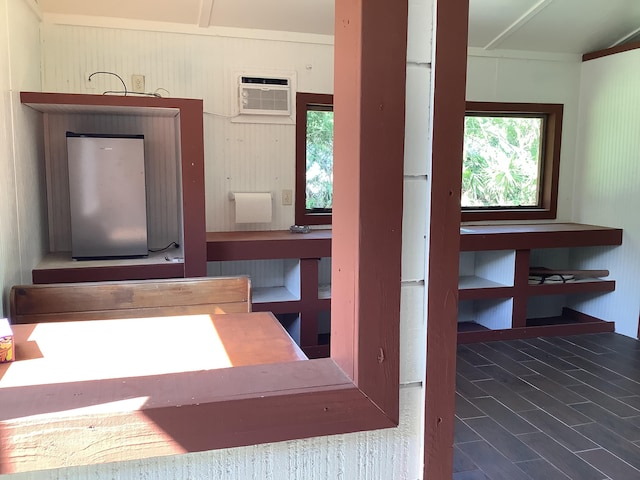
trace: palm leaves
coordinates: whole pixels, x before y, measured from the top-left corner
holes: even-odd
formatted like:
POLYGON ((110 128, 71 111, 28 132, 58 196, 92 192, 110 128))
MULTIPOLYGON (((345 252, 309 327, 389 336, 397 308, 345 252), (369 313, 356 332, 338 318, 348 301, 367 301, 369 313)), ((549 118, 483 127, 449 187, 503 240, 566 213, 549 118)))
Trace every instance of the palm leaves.
POLYGON ((465 117, 465 136, 462 179, 462 197, 461 202, 463 207, 502 207, 537 206, 539 197, 538 188, 540 173, 540 145, 542 118, 536 117, 482 116, 470 115, 465 117))
POLYGON ((306 209, 332 209, 333 159, 333 111, 325 110, 308 110, 307 115, 306 163, 306 209))

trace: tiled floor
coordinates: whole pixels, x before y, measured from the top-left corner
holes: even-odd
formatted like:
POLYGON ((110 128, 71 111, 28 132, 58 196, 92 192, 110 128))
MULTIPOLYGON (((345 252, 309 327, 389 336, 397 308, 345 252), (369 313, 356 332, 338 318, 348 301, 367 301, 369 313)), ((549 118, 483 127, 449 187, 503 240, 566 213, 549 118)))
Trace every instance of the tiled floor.
POLYGON ((526 479, 563 480, 640 479, 640 342, 617 334, 608 333, 566 337, 544 338, 463 345, 458 346, 457 366, 456 423, 454 453, 454 480, 517 480, 526 479))

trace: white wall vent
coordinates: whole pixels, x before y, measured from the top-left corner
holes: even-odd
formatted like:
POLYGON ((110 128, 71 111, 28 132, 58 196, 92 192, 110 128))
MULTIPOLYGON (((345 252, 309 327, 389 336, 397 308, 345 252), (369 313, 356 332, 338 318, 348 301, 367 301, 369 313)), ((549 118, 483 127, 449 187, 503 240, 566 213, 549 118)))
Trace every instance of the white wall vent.
POLYGON ((291 115, 291 103, 290 99, 291 81, 287 78, 259 77, 239 76, 239 114, 267 115, 291 115))

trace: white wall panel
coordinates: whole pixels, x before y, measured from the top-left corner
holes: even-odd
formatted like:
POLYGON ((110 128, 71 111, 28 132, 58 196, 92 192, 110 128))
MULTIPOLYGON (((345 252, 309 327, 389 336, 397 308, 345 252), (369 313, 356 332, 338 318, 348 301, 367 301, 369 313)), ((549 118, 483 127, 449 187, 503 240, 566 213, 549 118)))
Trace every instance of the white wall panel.
POLYGON ((405 177, 404 186, 402 236, 402 281, 423 281, 425 277, 425 249, 428 212, 427 208, 428 186, 426 179, 418 177, 405 177))
POLYGON ((575 149, 577 129, 578 100, 580 80, 580 64, 578 60, 565 60, 523 59, 500 57, 499 50, 494 57, 469 55, 467 65, 467 100, 472 101, 543 103, 562 103, 564 106, 557 221, 571 221, 573 199, 573 177, 576 166, 576 156, 575 149))
POLYGON ((406 108, 405 116, 406 120, 404 162, 404 174, 411 176, 426 176, 428 167, 427 160, 431 154, 430 98, 423 93, 430 90, 432 69, 425 64, 415 64, 409 63, 407 67, 406 108))
POLYGON ((574 207, 576 221, 624 228, 623 243, 620 247, 601 250, 601 255, 592 255, 584 259, 585 268, 609 268, 611 278, 616 279, 616 291, 611 294, 601 296, 582 302, 576 306, 588 313, 616 323, 616 331, 633 337, 637 336, 638 319, 640 308, 640 227, 638 219, 640 164, 640 123, 638 119, 638 108, 640 104, 640 92, 637 83, 640 73, 640 49, 622 53, 593 60, 583 63, 580 96, 579 132, 577 154, 579 162, 575 178, 576 201, 574 207))
POLYGON ((433 32, 433 8, 431 0, 409 0, 408 7, 408 18, 407 59, 408 63, 425 64, 430 64, 432 56, 431 40, 433 32))
POLYGON ((42 228, 44 197, 42 169, 39 163, 39 142, 29 140, 38 133, 37 118, 24 111, 18 100, 19 89, 40 89, 40 43, 38 20, 31 9, 22 1, 4 1, 0 2, 0 203, 0 298, 0 316, 8 314, 7 293, 12 285, 31 281, 31 267, 40 260, 42 254, 44 233, 42 228))
MULTIPOLYGON (((91 71, 115 71, 129 87, 132 74, 144 74, 148 93, 165 88, 174 97, 194 97, 204 99, 205 116, 204 123, 207 215, 207 230, 214 231, 285 229, 295 222, 293 207, 281 205, 280 196, 283 189, 295 189, 295 129, 293 121, 266 124, 233 122, 237 113, 237 73, 250 72, 256 75, 292 75, 299 91, 326 93, 333 92, 333 46, 324 45, 153 32, 44 24, 43 31, 46 37, 44 57, 44 90, 79 93, 101 93, 106 90, 120 91, 124 88, 116 77, 102 74, 95 75, 89 84, 85 79, 91 71), (273 221, 268 224, 235 224, 232 204, 227 197, 229 191, 269 191, 273 193, 273 221)), ((166 97, 165 90, 157 91, 166 97)))
POLYGON ((425 344, 426 334, 426 322, 415 319, 424 319, 425 311, 425 290, 423 282, 403 283, 401 291, 400 332, 400 347, 403 360, 400 367, 400 380, 402 384, 422 382, 425 376, 426 354, 425 344))
MULTIPOLYGON (((0 225, 17 225, 17 218, 15 180, 15 170, 12 139, 10 79, 9 56, 9 36, 6 28, 0 28, 0 173, 0 225)), ((17 228, 0 228, 0 272, 0 287, 2 301, 0 301, 0 317, 7 315, 9 308, 7 292, 10 286, 19 279, 19 244, 17 228)), ((7 0, 0 0, 0 22, 4 23, 8 22, 7 0)))

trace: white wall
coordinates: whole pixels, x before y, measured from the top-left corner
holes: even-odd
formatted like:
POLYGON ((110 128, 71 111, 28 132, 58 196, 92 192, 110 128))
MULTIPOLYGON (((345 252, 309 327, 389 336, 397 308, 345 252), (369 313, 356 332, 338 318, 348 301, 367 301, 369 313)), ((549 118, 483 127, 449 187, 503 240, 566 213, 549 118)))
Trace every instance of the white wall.
POLYGON ((44 232, 41 226, 46 224, 44 177, 40 162, 41 144, 33 139, 41 138, 39 118, 20 104, 19 95, 20 90, 40 90, 40 52, 39 19, 31 8, 24 1, 0 0, 0 290, 3 301, 0 307, 0 316, 8 314, 7 294, 12 285, 31 282, 31 268, 40 261, 44 251, 44 232))
POLYGON ((560 103, 564 105, 558 200, 558 210, 557 221, 562 222, 572 221, 573 187, 573 174, 576 163, 575 149, 577 129, 577 119, 581 61, 579 56, 540 54, 533 54, 526 52, 481 52, 476 49, 470 49, 468 56, 467 81, 467 100, 474 101, 544 103, 560 103), (516 54, 522 56, 517 59, 516 54))
POLYGON ((118 29, 116 23, 110 28, 49 23, 46 16, 42 34, 46 40, 43 47, 44 91, 99 94, 106 90, 122 90, 122 84, 114 76, 96 75, 89 84, 84 78, 94 71, 109 71, 120 75, 130 88, 132 74, 145 74, 146 92, 153 92, 160 88, 168 90, 171 97, 204 98, 207 231, 215 231, 288 229, 294 222, 294 206, 281 206, 282 189, 295 189, 295 125, 292 119, 278 123, 258 124, 236 123, 238 86, 235 74, 245 72, 256 75, 292 75, 300 92, 333 93, 333 48, 332 44, 249 39, 180 33, 118 29), (234 219, 234 203, 227 198, 230 191, 271 191, 274 197, 273 221, 269 224, 235 224, 234 219))
POLYGON ((640 224, 637 220, 637 207, 640 203, 640 190, 636 184, 640 174, 640 130, 637 120, 640 91, 637 87, 637 79, 640 74, 640 51, 636 50, 583 63, 578 57, 523 53, 528 58, 515 58, 514 52, 480 52, 471 48, 468 59, 467 99, 481 101, 539 102, 565 103, 557 221, 564 221, 618 227, 624 229, 623 246, 616 248, 571 249, 570 263, 588 269, 610 269, 610 278, 617 280, 615 293, 603 295, 568 296, 561 304, 605 320, 616 322, 616 331, 636 338, 640 306, 640 279, 637 274, 640 269, 640 224))
MULTIPOLYGON (((299 480, 343 479, 348 480, 418 480, 422 471, 423 435, 422 429, 425 340, 424 296, 426 232, 428 221, 429 123, 433 0, 409 0, 409 45, 407 69, 407 108, 401 314, 401 357, 400 426, 395 429, 335 436, 168 457, 8 476, 13 479, 152 479, 299 480)), ((184 35, 44 25, 45 49, 43 55, 45 90, 84 92, 80 74, 87 69, 113 69, 123 74, 144 73, 151 88, 162 86, 169 89, 173 95, 210 97, 211 92, 216 91, 215 59, 231 57, 230 48, 240 56, 248 47, 256 53, 247 62, 263 66, 268 59, 285 60, 298 71, 298 86, 309 91, 332 91, 324 76, 332 77, 332 54, 326 46, 271 43, 257 50, 256 41, 220 40, 224 46, 214 47, 212 38, 184 35), (144 60, 144 71, 134 71, 134 67, 144 60), (323 70, 321 78, 316 76, 316 64, 323 70), (311 72, 306 71, 306 64, 314 64, 311 72)), ((206 150, 208 226, 222 229, 230 226, 223 213, 213 213, 219 207, 214 187, 217 168, 236 174, 244 173, 230 155, 220 157, 213 151, 228 142, 230 152, 236 152, 234 144, 254 141, 258 136, 240 132, 239 126, 208 115, 206 124, 208 143, 206 150), (216 123, 224 124, 226 129, 222 137, 217 137, 216 123)), ((215 96, 206 108, 225 113, 224 106, 215 96)), ((264 132, 265 138, 278 139, 275 133, 264 132)), ((247 159, 249 172, 253 171, 251 160, 247 159)), ((273 178, 270 185, 278 185, 273 178)))
POLYGON ((640 308, 640 225, 638 219, 638 207, 640 203, 640 124, 638 120, 638 110, 640 106, 640 90, 637 85, 640 74, 640 49, 600 58, 583 63, 580 93, 579 129, 577 155, 579 166, 575 172, 575 187, 574 218, 577 222, 607 225, 623 228, 623 242, 620 247, 590 252, 586 268, 609 268, 612 278, 616 280, 616 289, 613 293, 585 302, 582 309, 587 313, 616 322, 616 331, 633 337, 637 337, 638 319, 640 308))

